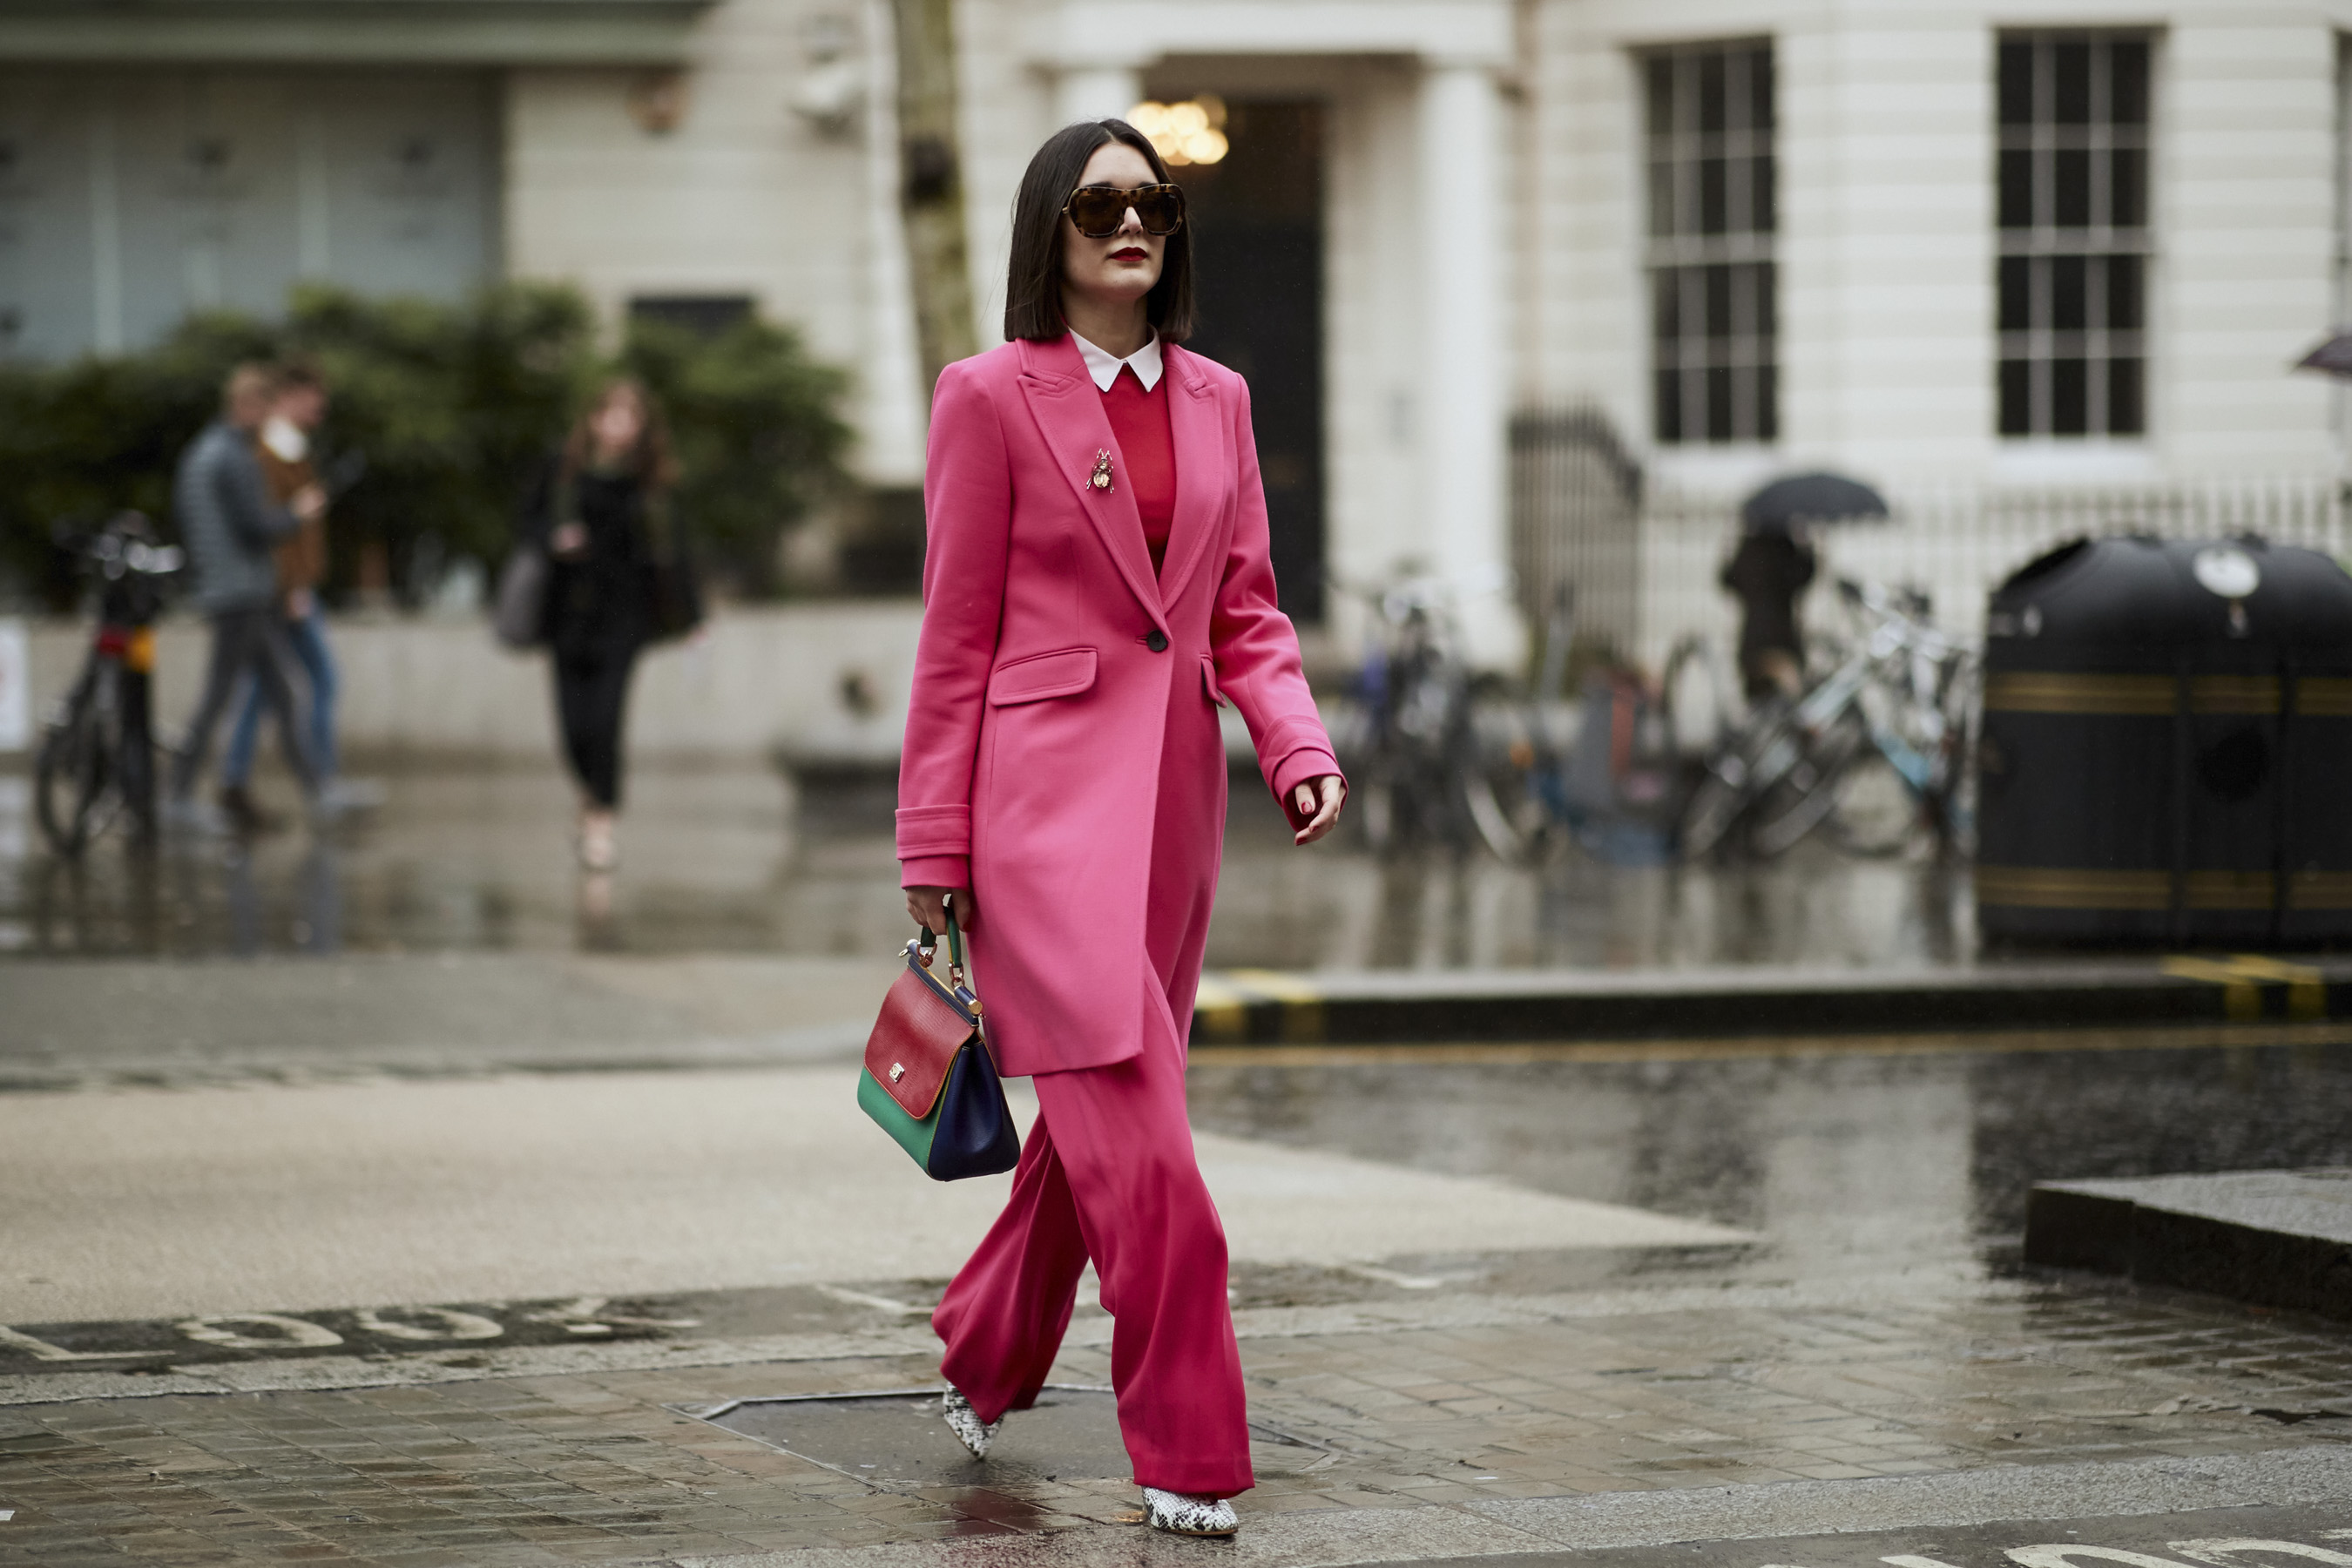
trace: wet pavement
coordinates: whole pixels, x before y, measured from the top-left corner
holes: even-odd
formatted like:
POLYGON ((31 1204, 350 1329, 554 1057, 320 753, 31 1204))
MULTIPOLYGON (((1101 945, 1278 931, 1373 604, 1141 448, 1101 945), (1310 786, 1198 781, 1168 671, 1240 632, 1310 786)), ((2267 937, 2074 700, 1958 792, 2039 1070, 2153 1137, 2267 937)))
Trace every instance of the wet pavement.
MULTIPOLYGON (((381 773, 389 799, 382 812, 324 837, 296 829, 242 844, 214 838, 171 845, 150 863, 104 842, 79 865, 58 862, 39 839, 23 775, 0 773, 0 954, 206 956, 222 954, 460 952, 719 952, 803 956, 887 952, 901 940, 887 782, 834 782, 801 788, 772 768, 740 764, 641 769, 633 776, 620 872, 583 878, 569 858, 570 789, 554 769, 404 769, 381 773)), ((1775 866, 1744 868, 1612 866, 1574 856, 1538 875, 1478 854, 1375 858, 1348 839, 1295 851, 1276 808, 1252 779, 1237 776, 1209 964, 1308 970, 1693 966, 1792 963, 1905 967, 1969 963, 1974 951, 1968 878, 1941 866, 1851 860, 1811 845, 1775 866)))
MULTIPOLYGON (((346 1563, 440 1568, 650 1563, 777 1568, 1047 1568, 1622 1563, 1629 1568, 2206 1568, 2351 1557, 2352 1331, 2341 1323, 2020 1263, 2024 1194, 2034 1181, 2352 1162, 2352 1026, 2289 1018, 2158 1030, 1196 1048, 1189 1083, 1205 1172, 1229 1220, 1235 1315, 1261 1470, 1232 1548, 1147 1539, 1105 1417, 1110 1321, 1085 1290, 1054 1380, 1076 1389, 982 1468, 940 1449, 929 1310, 1001 1189, 927 1184, 850 1108, 857 1050, 903 921, 890 874, 887 792, 835 787, 799 798, 772 772, 720 769, 642 774, 620 875, 598 885, 567 865, 561 781, 536 772, 396 774, 382 817, 320 846, 299 835, 165 853, 146 874, 109 848, 79 872, 48 862, 0 787, 0 1564, 346 1563)), ((1544 880, 1486 861, 1378 864, 1346 846, 1292 854, 1272 808, 1239 794, 1211 963, 1249 969, 1969 963, 1965 890, 1924 866, 1793 861, 1756 875, 1571 864, 1544 880)))
MULTIPOLYGON (((1611 1551, 1644 1565, 1694 1540, 1727 1568, 1872 1561, 1812 1531, 1880 1530, 1875 1551, 1976 1568, 2013 1546, 2067 1541, 2142 1551, 2234 1531, 2188 1514, 2223 1508, 2310 1545, 2351 1522, 2352 1333, 2319 1321, 2016 1265, 2022 1193, 2035 1178, 2351 1160, 2352 1047, 2239 1042, 2178 1049, 2086 1034, 2069 1050, 1928 1049, 1864 1040, 1727 1057, 1631 1044, 1614 1059, 1444 1060, 1412 1051, 1273 1065, 1203 1051, 1191 1076, 1203 1143, 1479 1182, 1727 1227, 1712 1244, 1561 1247, 1533 1226, 1448 1245, 1412 1215, 1489 1221, 1467 1188, 1429 1211, 1349 1183, 1317 1187, 1304 1164, 1262 1192, 1352 1195, 1376 1220, 1340 1257, 1313 1258, 1319 1222, 1277 1233, 1234 1270, 1236 1322, 1265 1458, 1240 1553, 1286 1565, 1611 1551)), ((529 1216, 539 1168, 626 1237, 740 1226, 738 1279, 808 1253, 818 1233, 776 1206, 776 1182, 821 1211, 834 1201, 782 1163, 764 1180, 744 1150, 825 1151, 848 1066, 768 1069, 772 1094, 738 1072, 592 1074, 614 1100, 704 1127, 699 1185, 632 1163, 625 1126, 513 1074, 5 1096, 39 1117, 218 1125, 226 1161, 299 1186, 308 1179, 238 1132, 278 1104, 322 1129, 401 1126, 404 1095, 454 1095, 423 1121, 462 1131, 466 1096, 505 1097, 488 1120, 515 1135, 417 1144, 408 1176, 371 1147, 341 1197, 315 1216, 254 1184, 242 1200, 283 1246, 362 1226, 375 1296, 265 1296, 120 1323, 24 1318, 0 1358, 0 1563, 331 1561, 448 1565, 684 1562, 854 1568, 846 1550, 994 1542, 1012 1563, 1129 1562, 1133 1496, 1115 1451, 965 1474, 862 1475, 892 1460, 725 1415, 730 1402, 923 1389, 937 1375, 923 1318, 949 1264, 879 1275, 843 1258, 814 1284, 532 1299, 432 1297, 423 1268, 399 1273, 398 1215, 370 1182, 445 1192, 470 1230, 469 1186, 529 1216), (567 1140, 621 1183, 607 1194, 550 1158, 567 1140)), ((986 1196, 851 1165, 841 1177, 911 1214, 982 1198, 940 1242, 949 1261, 985 1221, 986 1196)), ((1108 1320, 1082 1302, 1055 1381, 1107 1384, 1108 1320)), ((194 1163, 106 1198, 138 1210, 208 1191, 194 1163)), ((629 1258, 556 1238, 550 1260, 619 1280, 629 1258)), ((936 1433, 912 1400, 878 1447, 929 1454, 936 1433)), ((235 1227, 190 1238, 212 1253, 246 1247, 235 1227)), ((1248 1203, 1211 1173, 1243 1236, 1248 1203)), ((169 1248, 146 1268, 168 1300, 169 1248)), ((69 1225, 102 1252, 106 1228, 69 1225)))

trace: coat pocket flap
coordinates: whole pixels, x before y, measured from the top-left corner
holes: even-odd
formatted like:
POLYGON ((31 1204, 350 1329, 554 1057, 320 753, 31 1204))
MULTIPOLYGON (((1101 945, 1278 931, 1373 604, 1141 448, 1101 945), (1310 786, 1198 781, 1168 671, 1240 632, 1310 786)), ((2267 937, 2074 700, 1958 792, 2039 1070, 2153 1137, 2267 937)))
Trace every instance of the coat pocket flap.
POLYGON ((1096 681, 1097 653, 1093 647, 1080 647, 1026 657, 1000 667, 990 679, 986 700, 991 706, 1003 706, 1072 695, 1089 689, 1096 681))
POLYGON ((1218 682, 1213 656, 1203 655, 1202 660, 1205 693, 1212 703, 1221 707, 1227 705, 1227 700, 1218 682))
POLYGON ((867 1071, 901 1108, 919 1120, 929 1116, 936 1104, 957 1054, 976 1032, 972 1019, 910 964, 892 983, 863 1058, 867 1071))

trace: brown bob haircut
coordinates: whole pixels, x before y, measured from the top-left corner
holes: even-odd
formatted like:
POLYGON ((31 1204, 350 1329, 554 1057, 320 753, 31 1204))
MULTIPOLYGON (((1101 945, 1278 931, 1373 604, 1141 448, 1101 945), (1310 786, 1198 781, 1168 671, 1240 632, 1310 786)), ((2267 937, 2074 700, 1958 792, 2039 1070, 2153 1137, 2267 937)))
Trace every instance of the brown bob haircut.
MULTIPOLYGON (((1109 119, 1071 124, 1048 138, 1034 155, 1024 175, 1014 205, 1003 330, 1006 340, 1055 341, 1068 330, 1061 310, 1063 232, 1061 212, 1095 152, 1108 142, 1121 142, 1142 154, 1159 183, 1169 183, 1168 169, 1148 138, 1124 120, 1109 119)), ((1182 342, 1194 328, 1190 218, 1165 240, 1161 276, 1145 299, 1147 318, 1164 342, 1182 342)))

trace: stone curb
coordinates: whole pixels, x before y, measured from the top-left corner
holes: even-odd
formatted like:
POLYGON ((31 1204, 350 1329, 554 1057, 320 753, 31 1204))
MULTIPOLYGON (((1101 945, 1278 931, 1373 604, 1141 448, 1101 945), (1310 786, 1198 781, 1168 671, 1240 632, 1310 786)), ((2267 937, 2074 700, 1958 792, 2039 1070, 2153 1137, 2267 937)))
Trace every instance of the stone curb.
POLYGON ((2352 963, 2294 963, 2253 955, 2185 955, 2126 963, 2038 963, 1905 972, 1754 968, 1610 973, 1549 971, 1289 973, 1247 970, 1213 972, 1203 976, 1191 1038, 1198 1046, 1241 1046, 1583 1041, 2210 1025, 2352 1021, 2352 963))

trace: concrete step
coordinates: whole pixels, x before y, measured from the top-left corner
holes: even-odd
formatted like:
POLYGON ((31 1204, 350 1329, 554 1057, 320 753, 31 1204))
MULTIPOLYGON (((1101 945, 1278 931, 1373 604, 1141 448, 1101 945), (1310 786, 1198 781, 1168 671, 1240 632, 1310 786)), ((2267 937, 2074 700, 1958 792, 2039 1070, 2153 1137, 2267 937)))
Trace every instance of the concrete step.
POLYGON ((2028 1262, 2126 1276, 2134 1279, 2352 1321, 2352 1169, 2315 1169, 2037 1184, 2030 1194, 2024 1255, 2028 1262))

